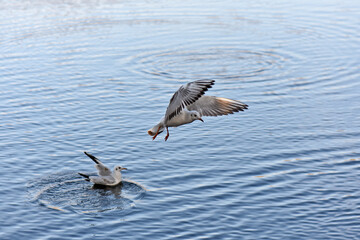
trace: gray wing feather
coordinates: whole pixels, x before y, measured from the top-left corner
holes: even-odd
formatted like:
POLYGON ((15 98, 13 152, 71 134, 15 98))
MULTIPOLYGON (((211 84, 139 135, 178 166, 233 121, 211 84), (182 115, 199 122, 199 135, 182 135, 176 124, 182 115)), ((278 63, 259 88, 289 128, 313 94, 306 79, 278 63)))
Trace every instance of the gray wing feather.
POLYGON ((95 167, 98 171, 98 175, 101 176, 111 176, 112 173, 110 169, 105 166, 101 161, 94 156, 86 152, 83 152, 96 163, 95 167))
POLYGON ((95 166, 98 171, 98 175, 101 176, 105 176, 103 177, 110 176, 111 176, 112 173, 111 170, 100 162, 98 162, 100 163, 95 165, 95 166))
POLYGON ((216 116, 232 114, 235 112, 243 111, 249 107, 245 104, 239 101, 220 97, 210 96, 203 96, 200 98, 194 103, 187 107, 188 110, 192 111, 194 110, 198 112, 203 116, 216 116))
POLYGON ((185 107, 190 105, 197 101, 209 88, 211 88, 215 81, 213 80, 199 80, 197 81, 191 82, 184 85, 179 88, 174 94, 171 99, 168 107, 165 114, 165 121, 168 121, 174 117, 182 111, 185 107))
POLYGON ((114 178, 110 177, 90 177, 90 181, 94 183, 94 184, 105 185, 109 185, 114 184, 115 180, 114 178))

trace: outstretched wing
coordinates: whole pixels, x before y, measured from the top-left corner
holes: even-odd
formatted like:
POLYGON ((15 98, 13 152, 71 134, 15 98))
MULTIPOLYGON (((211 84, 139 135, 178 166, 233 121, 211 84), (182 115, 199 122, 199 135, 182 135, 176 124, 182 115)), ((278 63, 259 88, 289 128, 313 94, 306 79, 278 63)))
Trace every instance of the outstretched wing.
POLYGON ((96 164, 95 166, 98 171, 98 175, 100 176, 107 177, 107 176, 111 176, 112 173, 110 169, 101 163, 100 164, 96 164))
POLYGON ((191 82, 184 85, 179 88, 174 94, 171 99, 168 107, 165 114, 165 122, 170 120, 178 114, 186 107, 192 104, 198 100, 209 88, 211 88, 215 81, 213 80, 199 80, 197 81, 191 82))
POLYGON ((86 152, 84 152, 87 156, 93 160, 96 164, 95 166, 98 171, 98 175, 101 176, 111 176, 112 173, 110 169, 107 167, 99 160, 94 156, 86 152))
POLYGON ((235 112, 243 111, 243 110, 248 108, 248 105, 245 104, 239 101, 220 97, 210 96, 203 96, 200 98, 194 103, 187 107, 187 109, 191 111, 194 110, 198 112, 203 116, 216 116, 232 114, 235 112))

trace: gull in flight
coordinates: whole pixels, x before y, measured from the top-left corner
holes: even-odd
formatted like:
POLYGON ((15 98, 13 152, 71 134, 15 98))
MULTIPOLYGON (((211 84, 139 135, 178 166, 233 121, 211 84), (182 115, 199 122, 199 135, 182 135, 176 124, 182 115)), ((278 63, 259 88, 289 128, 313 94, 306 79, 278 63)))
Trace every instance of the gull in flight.
POLYGON ((148 134, 153 137, 153 141, 166 127, 167 133, 165 137, 165 141, 168 139, 169 135, 168 127, 175 127, 192 122, 196 120, 199 120, 203 122, 202 116, 216 116, 232 114, 239 111, 243 111, 249 106, 239 101, 220 97, 210 96, 204 96, 204 93, 214 84, 215 80, 199 80, 197 81, 193 81, 181 86, 174 94, 171 99, 164 116, 157 125, 148 130, 148 134))
POLYGON ((121 181, 121 171, 123 170, 127 170, 127 168, 124 168, 120 166, 116 166, 112 172, 108 167, 107 167, 99 160, 94 156, 86 152, 84 152, 87 156, 93 160, 96 164, 95 166, 98 171, 98 176, 89 176, 85 174, 81 173, 77 173, 80 175, 84 177, 86 181, 88 181, 98 185, 113 186, 118 185, 121 181))

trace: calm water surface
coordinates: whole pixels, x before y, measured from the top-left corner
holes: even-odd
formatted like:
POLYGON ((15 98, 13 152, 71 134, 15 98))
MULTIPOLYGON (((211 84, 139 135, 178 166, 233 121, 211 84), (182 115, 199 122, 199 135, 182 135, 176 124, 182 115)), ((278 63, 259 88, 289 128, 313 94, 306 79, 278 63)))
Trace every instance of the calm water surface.
POLYGON ((181 1, 53 0, 16 0, 0 2, 0 212, 0 239, 360 239, 360 106, 359 102, 360 84, 360 1, 181 1), (203 78, 216 79, 216 84, 207 94, 241 100, 249 105, 249 110, 226 117, 206 118, 204 123, 198 122, 172 129, 168 142, 163 141, 163 133, 154 142, 145 132, 162 117, 172 94, 181 84, 203 78), (125 183, 113 189, 94 188, 78 176, 76 172, 94 173, 93 164, 82 152, 89 151, 110 166, 119 164, 130 169, 124 173, 125 183))

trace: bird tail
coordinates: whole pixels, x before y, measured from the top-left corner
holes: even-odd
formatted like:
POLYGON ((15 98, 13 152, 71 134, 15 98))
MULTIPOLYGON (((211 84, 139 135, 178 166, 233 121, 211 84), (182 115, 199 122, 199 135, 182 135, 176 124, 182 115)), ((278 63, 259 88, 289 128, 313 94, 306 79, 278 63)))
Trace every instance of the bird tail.
POLYGON ((86 181, 90 181, 90 177, 88 175, 81 173, 77 173, 81 176, 84 177, 86 181))
POLYGON ((159 129, 158 135, 159 134, 164 131, 164 127, 162 122, 160 122, 160 123, 156 125, 147 131, 147 132, 150 136, 154 136, 158 130, 159 129))

